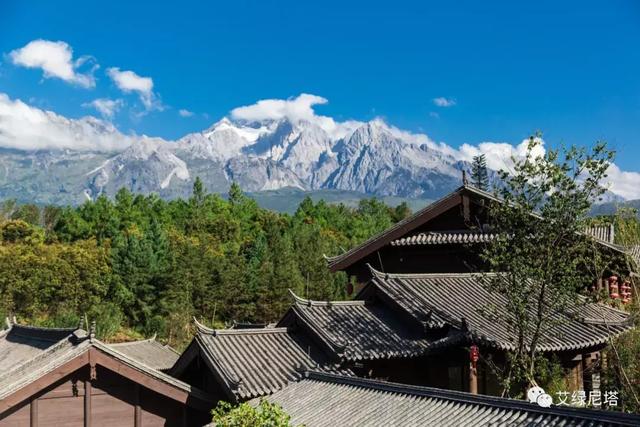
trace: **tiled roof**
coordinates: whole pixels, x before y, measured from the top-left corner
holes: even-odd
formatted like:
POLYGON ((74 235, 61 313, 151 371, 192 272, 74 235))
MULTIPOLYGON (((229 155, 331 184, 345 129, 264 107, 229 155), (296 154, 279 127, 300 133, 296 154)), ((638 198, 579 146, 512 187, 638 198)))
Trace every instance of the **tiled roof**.
POLYGON ((153 336, 153 338, 145 340, 112 344, 108 344, 121 353, 139 361, 144 364, 152 368, 160 370, 168 370, 174 365, 180 355, 169 346, 157 342, 153 336))
POLYGON ((0 347, 7 340, 11 340, 11 334, 17 330, 25 337, 35 337, 39 338, 33 341, 38 349, 36 352, 22 351, 19 356, 14 352, 12 365, 6 369, 0 370, 0 401, 6 397, 19 390, 68 362, 94 348, 109 355, 115 359, 144 374, 183 391, 199 396, 203 399, 208 399, 207 395, 183 382, 148 366, 135 359, 92 337, 80 329, 47 329, 13 325, 9 333, 0 336, 0 347), (42 337, 50 338, 49 345, 45 348, 38 347, 42 337), (58 336, 58 341, 51 341, 58 336))
MULTIPOLYGON (((332 271, 337 271, 345 269, 377 250, 393 242, 401 243, 402 239, 415 237, 418 228, 423 226, 450 209, 461 204, 464 196, 468 196, 470 199, 502 203, 503 201, 490 193, 468 185, 463 185, 452 192, 385 230, 343 253, 332 257, 327 257, 328 268, 332 271)), ((608 235, 604 233, 599 235, 609 240, 605 240, 596 236, 597 243, 618 252, 625 252, 620 247, 612 243, 613 237, 613 231, 608 235)), ((541 218, 537 212, 531 212, 532 217, 541 218)))
POLYGON ((75 329, 64 329, 42 328, 13 324, 9 322, 9 329, 0 332, 0 373, 4 372, 28 359, 36 356, 63 339, 69 336, 75 329))
POLYGON ((493 233, 476 232, 468 230, 454 230, 456 231, 434 232, 426 232, 397 239, 391 242, 391 246, 404 246, 427 245, 452 244, 464 244, 487 243, 495 239, 497 235, 493 233))
POLYGON ((339 255, 327 258, 328 266, 333 272, 345 268, 365 256, 393 241, 402 237, 416 228, 421 225, 436 217, 451 207, 460 203, 461 196, 465 191, 480 194, 484 197, 493 198, 490 194, 467 186, 463 186, 422 209, 409 217, 393 225, 387 229, 364 242, 339 255))
POLYGON ((282 406, 291 417, 291 424, 312 427, 358 426, 514 426, 571 426, 575 427, 634 426, 640 425, 640 416, 617 412, 557 407, 544 408, 528 402, 431 388, 405 385, 365 379, 310 372, 305 379, 278 392, 266 399, 282 406))
POLYGON ((299 380, 305 370, 315 368, 331 370, 327 355, 317 348, 302 334, 287 328, 232 329, 220 330, 212 330, 197 324, 198 331, 195 339, 207 359, 223 382, 223 386, 233 393, 236 398, 241 400, 273 393, 293 381, 299 380))
MULTIPOLYGON (((514 350, 515 334, 505 321, 506 311, 506 300, 504 296, 487 290, 483 282, 486 276, 479 274, 458 273, 446 274, 385 274, 372 270, 373 277, 370 286, 374 286, 395 301, 418 322, 424 322, 430 327, 436 328, 448 325, 468 334, 470 339, 505 350, 514 350)), ((629 317, 624 312, 599 304, 589 304, 582 306, 577 306, 571 313, 557 314, 554 319, 555 327, 542 337, 538 346, 539 352, 583 349, 605 345, 612 336, 632 327, 627 321, 629 317)))
MULTIPOLYGON (((401 322, 397 316, 382 304, 364 301, 350 301, 326 302, 305 300, 294 295, 294 303, 290 311, 296 315, 298 320, 304 322, 312 332, 320 337, 341 360, 357 361, 358 360, 416 356, 423 354, 431 342, 424 335, 424 331, 417 332, 401 322)), ((288 315, 282 321, 287 322, 288 315)))

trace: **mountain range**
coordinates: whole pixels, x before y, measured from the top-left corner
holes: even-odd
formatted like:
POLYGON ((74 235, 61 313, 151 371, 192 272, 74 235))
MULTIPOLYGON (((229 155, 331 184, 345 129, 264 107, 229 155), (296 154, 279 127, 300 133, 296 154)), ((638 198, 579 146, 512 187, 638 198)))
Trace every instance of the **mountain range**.
POLYGON ((252 121, 224 118, 202 132, 189 134, 175 141, 123 134, 107 122, 92 117, 69 119, 51 113, 48 119, 54 129, 63 128, 79 139, 109 141, 110 150, 55 148, 28 150, 9 148, 0 148, 0 197, 16 199, 23 202, 76 204, 103 194, 111 196, 122 186, 136 193, 156 193, 165 199, 189 195, 195 178, 200 177, 210 192, 226 192, 232 182, 238 182, 246 192, 260 192, 289 188, 305 191, 326 190, 339 190, 379 196, 395 196, 407 198, 432 199, 446 193, 461 183, 461 171, 469 165, 431 143, 398 130, 379 120, 347 124, 338 132, 330 132, 312 121, 283 119, 252 121))
MULTIPOLYGON (((335 200, 354 200, 373 195, 395 201, 416 200, 421 204, 446 194, 461 184, 463 170, 468 170, 470 165, 460 153, 443 144, 436 144, 424 135, 402 131, 378 119, 367 122, 348 121, 339 123, 322 116, 246 119, 235 117, 222 119, 204 131, 189 134, 174 141, 122 133, 110 123, 90 116, 72 120, 49 111, 30 109, 27 116, 32 121, 19 126, 0 128, 0 197, 42 204, 78 204, 103 194, 113 196, 122 186, 135 193, 155 193, 164 198, 188 197, 198 176, 210 192, 226 193, 233 181, 267 205, 291 207, 291 202, 309 194, 335 200)), ((604 202, 618 202, 622 198, 608 192, 604 202)), ((18 102, 14 104, 25 110, 29 107, 18 102)))

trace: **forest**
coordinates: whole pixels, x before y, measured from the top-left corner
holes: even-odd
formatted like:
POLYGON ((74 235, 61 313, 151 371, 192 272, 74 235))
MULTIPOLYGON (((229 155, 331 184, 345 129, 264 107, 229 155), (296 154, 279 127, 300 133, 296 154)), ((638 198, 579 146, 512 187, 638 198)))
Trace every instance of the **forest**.
POLYGON ((411 214, 406 203, 391 208, 375 198, 362 200, 356 208, 305 199, 293 215, 263 209, 234 183, 226 197, 208 193, 197 178, 190 198, 166 201, 155 195, 135 195, 123 188, 112 199, 102 196, 78 206, 41 206, 4 201, 0 206, 0 316, 16 315, 21 323, 57 327, 83 325, 95 320, 98 338, 110 341, 119 341, 157 334, 158 338, 181 350, 190 339, 193 316, 209 326, 222 327, 233 321, 264 323, 277 321, 291 302, 288 289, 312 299, 344 299, 348 278, 342 273, 330 274, 323 255, 336 255, 411 214))

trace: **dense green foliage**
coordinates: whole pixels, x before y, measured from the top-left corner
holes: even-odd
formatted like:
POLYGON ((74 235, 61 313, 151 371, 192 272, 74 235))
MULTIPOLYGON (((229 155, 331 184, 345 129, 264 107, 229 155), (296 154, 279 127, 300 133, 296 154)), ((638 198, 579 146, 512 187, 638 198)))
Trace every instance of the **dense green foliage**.
POLYGON ((340 299, 345 297, 346 275, 329 273, 323 256, 336 254, 382 230, 409 214, 406 204, 392 209, 376 199, 362 200, 357 208, 304 200, 293 215, 282 214, 260 208, 255 201, 245 196, 237 185, 231 186, 228 201, 216 194, 207 194, 200 181, 196 180, 192 196, 186 200, 165 201, 155 196, 134 195, 123 189, 111 200, 103 196, 77 207, 40 207, 4 202, 0 208, 3 217, 0 227, 0 315, 15 314, 23 321, 58 326, 76 325, 81 318, 97 319, 99 337, 116 340, 118 331, 146 335, 155 333, 179 348, 189 337, 189 327, 193 315, 208 324, 219 326, 228 321, 274 322, 283 314, 290 301, 287 290, 315 299, 340 299))
POLYGON ((507 358, 507 368, 498 374, 502 380, 505 394, 517 393, 530 384, 535 385, 538 379, 536 365, 539 360, 538 346, 541 339, 557 326, 554 313, 563 312, 576 304, 584 285, 604 276, 604 272, 610 267, 599 254, 598 246, 583 233, 587 224, 587 216, 592 202, 605 192, 602 183, 614 154, 607 150, 605 144, 596 143, 590 151, 573 147, 563 150, 549 150, 542 154, 540 139, 531 137, 526 154, 523 159, 514 159, 514 165, 511 172, 500 171, 501 185, 494 190, 503 203, 494 203, 490 208, 491 224, 499 237, 485 247, 482 255, 493 271, 505 272, 499 276, 487 276, 488 289, 504 296, 507 310, 492 310, 513 330, 515 350, 507 358))
POLYGON ((212 412, 213 417, 211 425, 223 427, 252 427, 256 426, 273 427, 290 427, 290 417, 279 405, 271 403, 265 400, 261 400, 258 406, 254 407, 247 403, 243 403, 235 406, 221 400, 212 412))

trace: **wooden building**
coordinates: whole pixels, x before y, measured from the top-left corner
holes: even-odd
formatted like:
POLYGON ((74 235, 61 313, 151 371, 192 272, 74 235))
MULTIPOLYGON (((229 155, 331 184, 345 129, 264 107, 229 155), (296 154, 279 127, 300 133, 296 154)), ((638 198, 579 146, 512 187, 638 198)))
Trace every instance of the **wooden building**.
MULTIPOLYGON (((469 186, 462 186, 453 192, 419 211, 359 245, 339 255, 327 258, 329 269, 334 272, 343 271, 356 278, 357 283, 362 285, 370 279, 368 264, 377 270, 392 273, 463 273, 488 271, 479 256, 482 246, 497 237, 491 231, 489 208, 492 203, 502 203, 491 194, 469 186)), ((613 243, 614 234, 611 226, 598 226, 586 230, 604 250, 611 254, 612 258, 619 261, 618 270, 623 271, 627 269, 626 258, 628 254, 633 258, 634 252, 613 243)))
MULTIPOLYGON (((142 346, 148 346, 149 342, 134 344, 135 352, 123 345, 111 346, 103 343, 81 329, 50 329, 24 326, 9 322, 9 329, 0 332, 0 426, 193 426, 204 425, 209 421, 213 400, 209 395, 150 366, 140 360, 142 346)), ((151 361, 160 352, 148 352, 143 355, 151 361)))
MULTIPOLYGON (((349 375, 484 394, 497 394, 499 390, 497 380, 488 367, 490 362, 499 365, 503 363, 507 352, 515 348, 516 335, 505 322, 505 301, 502 295, 489 292, 482 282, 491 274, 499 278, 499 273, 489 273, 478 257, 482 246, 496 238, 488 222, 488 204, 499 202, 492 195, 464 185, 449 195, 341 255, 329 259, 329 269, 345 271, 358 279, 358 292, 352 301, 309 301, 293 295, 293 305, 274 328, 215 331, 198 326, 198 334, 171 372, 178 377, 219 397, 239 401, 273 393, 300 379, 304 367, 316 366, 325 371, 332 370, 349 375), (279 368, 275 370, 264 368, 271 363, 279 368), (208 373, 206 377, 198 374, 204 368, 208 373)), ((554 329, 545 334, 538 346, 539 353, 557 356, 568 373, 568 388, 586 390, 591 387, 591 368, 610 338, 630 328, 629 318, 626 313, 605 304, 578 304, 568 313, 557 313, 554 329)), ((626 251, 613 243, 612 227, 597 227, 588 231, 603 248, 614 256, 624 258, 626 251)))
POLYGON ((335 362, 299 329, 283 327, 272 327, 214 330, 206 327, 196 321, 196 335, 190 344, 170 371, 172 375, 209 393, 215 401, 222 400, 238 402, 269 394, 285 387, 291 382, 299 380, 307 369, 322 369, 332 372, 340 372, 335 362))

